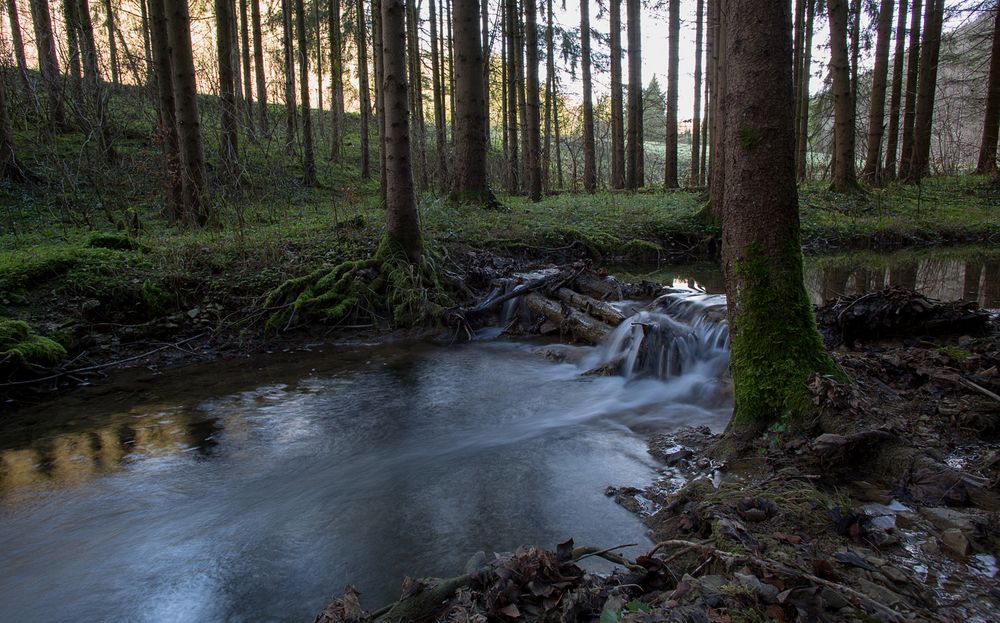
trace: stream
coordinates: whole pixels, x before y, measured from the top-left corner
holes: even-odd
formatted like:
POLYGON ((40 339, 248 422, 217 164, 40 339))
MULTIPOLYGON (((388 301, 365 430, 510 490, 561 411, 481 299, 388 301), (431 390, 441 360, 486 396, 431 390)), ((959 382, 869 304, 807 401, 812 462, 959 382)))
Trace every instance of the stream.
MULTIPOLYGON (((407 342, 343 345, 193 366, 156 375, 144 369, 121 372, 109 384, 83 389, 53 402, 5 416, 0 447, 0 621, 308 621, 350 581, 358 587, 369 609, 395 599, 403 576, 454 576, 475 552, 508 551, 528 543, 550 548, 571 536, 579 544, 607 547, 636 542, 625 554, 633 555, 651 545, 639 520, 603 494, 607 485, 646 485, 657 467, 646 451, 645 434, 692 424, 724 429, 731 409, 724 376, 729 332, 706 318, 719 309, 719 298, 694 295, 638 319, 662 327, 660 355, 640 361, 634 350, 636 328, 623 326, 601 347, 575 350, 579 363, 555 363, 538 355, 542 343, 488 339, 452 346, 407 342), (582 370, 616 359, 625 361, 625 376, 584 376, 582 370), (668 339, 677 323, 690 323, 687 341, 668 339)), ((806 280, 814 299, 907 278, 933 297, 961 299, 973 282, 984 307, 1000 307, 995 259, 976 263, 949 258, 915 260, 904 274, 890 262, 877 269, 810 263, 806 280)), ((639 276, 720 291, 718 273, 704 267, 665 267, 639 276)))

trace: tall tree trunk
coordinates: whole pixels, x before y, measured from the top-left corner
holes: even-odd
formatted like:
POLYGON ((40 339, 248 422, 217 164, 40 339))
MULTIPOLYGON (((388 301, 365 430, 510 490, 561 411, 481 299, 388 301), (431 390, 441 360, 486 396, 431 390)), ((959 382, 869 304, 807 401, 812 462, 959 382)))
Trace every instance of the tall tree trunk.
POLYGON ((857 116, 857 111, 859 76, 860 43, 861 35, 860 25, 861 21, 862 6, 861 0, 851 0, 851 4, 849 12, 850 24, 850 31, 849 35, 850 45, 850 82, 852 115, 856 120, 857 116))
POLYGON ((507 58, 505 63, 507 80, 507 101, 508 117, 507 124, 509 153, 508 164, 508 193, 517 194, 520 190, 520 174, 519 125, 517 65, 517 36, 516 32, 518 27, 517 12, 517 0, 504 0, 506 16, 507 52, 507 58))
POLYGON ((922 0, 913 0, 909 36, 909 45, 907 59, 907 77, 905 91, 899 167, 896 178, 906 178, 909 172, 913 149, 914 123, 918 87, 919 63, 921 52, 920 48, 922 8, 922 0))
POLYGON ((0 78, 0 179, 19 181, 24 180, 24 174, 17 160, 6 95, 6 85, 4 80, 0 78))
POLYGON ((546 194, 551 193, 552 131, 552 117, 553 113, 555 60, 553 0, 546 0, 546 29, 545 33, 546 45, 546 90, 544 141, 543 154, 543 187, 546 194))
POLYGON ((281 0, 282 18, 282 41, 285 91, 286 133, 285 141, 286 153, 290 155, 294 154, 297 140, 297 134, 294 45, 293 22, 291 0, 281 0))
POLYGON ((919 183, 924 176, 928 174, 931 142, 933 113, 937 83, 937 76, 943 25, 944 0, 928 0, 925 10, 924 32, 918 82, 918 93, 914 124, 913 150, 910 165, 905 180, 911 183, 919 183))
POLYGON ((669 9, 668 75, 666 113, 665 160, 665 187, 670 189, 679 187, 678 174, 678 93, 679 53, 680 21, 680 0, 669 0, 669 9))
POLYGON ((797 107, 797 125, 796 164, 797 176, 799 180, 805 180, 808 175, 807 159, 809 143, 809 119, 810 89, 812 58, 812 45, 813 41, 816 0, 806 0, 806 20, 804 34, 802 65, 799 77, 800 82, 798 89, 799 97, 797 107))
POLYGON ((92 132, 97 138, 98 148, 101 158, 108 161, 114 160, 115 155, 111 144, 109 123, 102 80, 98 63, 98 52, 91 14, 88 0, 77 0, 79 8, 79 38, 87 99, 91 107, 90 114, 91 118, 92 132))
POLYGON ((995 9, 993 40, 987 90, 987 98, 980 152, 977 167, 977 173, 986 174, 997 171, 997 155, 998 133, 1000 129, 1000 6, 995 9))
POLYGON ((727 150, 723 219, 722 263, 727 295, 735 405, 730 431, 758 430, 783 418, 803 416, 811 404, 805 381, 813 372, 832 373, 835 368, 824 348, 804 285, 795 172, 795 142, 790 9, 788 2, 761 2, 757 0, 727 0, 725 13, 734 18, 725 20, 727 83, 725 127, 727 150))
POLYGON ((75 112, 79 122, 84 121, 80 117, 82 111, 79 105, 83 100, 82 85, 82 68, 79 38, 80 25, 79 4, 73 0, 63 1, 62 5, 66 35, 68 56, 67 61, 70 79, 70 88, 73 99, 78 105, 70 109, 75 112))
POLYGON ((151 89, 155 79, 154 72, 154 62, 152 50, 148 9, 148 4, 149 0, 139 0, 140 12, 140 28, 143 38, 146 75, 146 87, 151 89))
POLYGON ((443 191, 447 186, 448 175, 447 171, 446 128, 441 63, 438 41, 439 40, 438 23, 435 0, 429 0, 432 76, 435 131, 435 148, 438 172, 437 177, 439 186, 443 191))
MULTIPOLYGON (((374 52, 375 90, 375 101, 379 171, 380 193, 383 203, 386 201, 387 195, 386 177, 387 173, 386 126, 384 91, 385 69, 384 64, 385 44, 385 34, 382 20, 375 18, 382 14, 382 0, 372 0, 372 48, 374 52)), ((403 55, 405 60, 405 19, 404 22, 404 37, 400 43, 403 47, 403 55)), ((407 82, 404 77, 401 83, 407 82)))
MULTIPOLYGON (((449 90, 451 115, 449 119, 450 124, 451 140, 454 141, 455 131, 455 117, 454 113, 456 103, 454 86, 455 82, 454 47, 454 36, 452 28, 453 20, 451 0, 442 0, 447 16, 447 31, 442 27, 442 33, 447 33, 448 84, 449 90)), ((464 0, 467 1, 475 1, 473 0, 464 0)))
MULTIPOLYGON (((422 65, 419 36, 420 26, 420 15, 414 0, 410 0, 406 3, 407 21, 407 35, 410 107, 412 115, 412 123, 411 132, 414 138, 414 160, 416 164, 418 184, 418 189, 426 189, 428 185, 422 82, 422 65)), ((476 16, 478 39, 478 9, 476 16)), ((481 69, 479 78, 481 81, 481 69)))
POLYGON ((526 103, 528 140, 527 141, 529 198, 536 202, 541 200, 542 191, 540 131, 540 94, 538 49, 537 6, 536 0, 524 0, 525 21, 526 65, 526 103))
POLYGON ((460 1, 454 5, 454 26, 456 57, 455 79, 456 107, 454 113, 456 120, 454 190, 461 198, 484 203, 490 199, 487 183, 485 118, 483 101, 486 95, 482 78, 483 53, 481 46, 480 17, 478 3, 460 1))
POLYGON ((235 90, 233 58, 233 37, 232 26, 235 22, 232 13, 232 5, 230 0, 215 0, 215 9, 220 100, 221 123, 220 146, 220 157, 230 179, 239 176, 238 124, 238 111, 235 90))
POLYGON ((707 186, 708 172, 708 156, 709 134, 709 113, 712 104, 709 87, 707 78, 704 81, 703 97, 705 112, 701 125, 701 135, 699 176, 697 186, 702 187, 707 186))
MULTIPOLYGON (((802 95, 801 90, 801 80, 804 69, 804 35, 806 16, 806 0, 794 0, 793 49, 793 78, 794 110, 797 116, 802 95)), ((796 134, 799 128, 796 120, 796 134)))
POLYGON ((726 54, 727 44, 727 12, 723 10, 723 0, 710 0, 709 21, 710 27, 713 31, 713 45, 712 116, 709 174, 709 211, 714 220, 721 222, 724 200, 728 146, 726 142, 726 133, 727 111, 726 107, 728 71, 726 54))
POLYGON ((584 168, 583 181, 584 189, 589 193, 594 193, 596 189, 596 169, 595 136, 591 68, 591 31, 589 11, 590 0, 581 0, 580 12, 581 16, 581 58, 583 89, 583 134, 584 168))
POLYGON ((516 91, 519 126, 519 138, 521 149, 521 156, 519 172, 519 179, 523 182, 526 193, 530 188, 530 182, 528 169, 531 163, 529 140, 529 123, 527 109, 525 58, 525 34, 523 10, 524 0, 514 0, 516 7, 515 28, 515 63, 516 91))
POLYGON ((855 163, 855 123, 850 72, 847 44, 847 0, 829 0, 828 4, 831 42, 831 55, 830 68, 834 101, 835 123, 834 135, 835 147, 832 189, 838 192, 845 192, 853 190, 857 187, 855 163))
POLYGON ((701 169, 699 160, 701 141, 702 118, 701 114, 702 100, 702 66, 704 18, 704 0, 697 0, 696 11, 696 30, 694 84, 694 98, 693 117, 691 135, 691 170, 688 184, 691 188, 700 186, 701 169))
POLYGON ((190 27, 190 17, 187 0, 163 0, 166 17, 166 26, 172 73, 172 81, 181 165, 181 177, 184 195, 185 219, 189 224, 207 225, 211 217, 205 199, 207 188, 203 146, 197 97, 197 86, 190 27))
POLYGON ((641 187, 643 174, 641 152, 645 149, 642 143, 643 135, 642 129, 643 115, 643 96, 641 46, 641 0, 626 0, 627 16, 628 62, 629 81, 628 90, 628 140, 626 148, 626 187, 630 190, 636 190, 641 187))
POLYGON ((485 126, 484 131, 488 154, 492 140, 490 127, 491 123, 490 102, 490 43, 489 20, 489 0, 481 0, 481 47, 483 58, 482 76, 484 87, 484 96, 483 101, 485 126))
POLYGON ((875 61, 872 77, 871 97, 866 157, 862 177, 868 181, 878 183, 881 179, 879 172, 881 161, 881 147, 884 131, 885 109, 885 100, 888 76, 889 47, 892 34, 893 14, 895 0, 881 0, 878 19, 875 61))
POLYGON ((317 133, 321 142, 324 135, 324 120, 325 116, 324 107, 324 81, 323 62, 324 58, 322 46, 322 28, 320 14, 320 4, 321 0, 313 0, 311 5, 315 32, 314 33, 316 57, 317 97, 318 116, 317 125, 317 133))
POLYGON ((104 0, 104 9, 106 14, 105 25, 108 36, 108 51, 112 82, 117 87, 120 83, 120 75, 116 39, 116 26, 112 4, 112 0, 104 0))
POLYGON ((360 139, 361 161, 360 165, 362 179, 369 180, 371 176, 370 155, 370 123, 371 107, 369 83, 368 48, 363 0, 356 0, 356 46, 358 57, 359 106, 360 110, 360 139))
POLYGON ((610 67, 611 92, 610 97, 611 121, 611 174, 610 185, 612 189, 624 189, 626 184, 624 112, 621 29, 621 6, 622 0, 610 0, 610 48, 611 52, 610 67))
POLYGON ((269 121, 267 97, 267 90, 264 66, 263 41, 260 7, 260 0, 250 0, 251 15, 254 56, 254 68, 257 96, 257 103, 260 127, 262 132, 267 133, 269 129, 269 121))
POLYGON ((300 74, 299 81, 301 94, 301 111, 303 138, 303 183, 308 186, 316 185, 316 173, 311 116, 311 102, 309 84, 309 72, 308 35, 306 29, 306 20, 304 0, 295 0, 296 25, 298 41, 298 62, 300 74))
POLYGON ((167 24, 163 0, 149 0, 150 15, 149 26, 152 59, 155 70, 157 100, 159 111, 159 121, 158 132, 164 157, 164 179, 166 190, 165 211, 170 223, 178 223, 185 218, 185 196, 183 190, 183 173, 179 148, 175 105, 172 81, 173 76, 167 30, 167 24))
POLYGON ((564 188, 564 179, 562 157, 561 127, 559 109, 559 103, 560 99, 559 94, 559 84, 558 75, 554 73, 553 78, 554 108, 554 133, 555 143, 557 186, 560 189, 564 188))
POLYGON ((66 111, 63 105, 62 75, 59 69, 59 58, 56 54, 56 40, 52 33, 52 17, 49 11, 49 0, 31 0, 31 19, 35 27, 35 46, 38 51, 38 68, 44 82, 48 98, 48 125, 50 130, 59 132, 66 128, 66 111))
POLYGON ((896 28, 896 36, 892 76, 892 87, 889 110, 889 121, 885 159, 885 163, 882 173, 882 183, 894 180, 896 176, 897 150, 899 137, 900 111, 902 96, 902 90, 904 57, 906 46, 906 19, 909 0, 900 0, 896 28))
POLYGON ((338 162, 342 156, 343 142, 344 111, 345 113, 343 83, 343 46, 341 12, 341 0, 329 0, 328 7, 328 25, 330 56, 331 93, 330 101, 331 119, 331 159, 338 162))
POLYGON ((19 79, 26 99, 30 99, 32 95, 24 44, 20 24, 20 18, 16 2, 16 0, 7 0, 8 17, 10 26, 13 49, 19 72, 19 79))
POLYGON ((240 34, 244 95, 244 106, 243 115, 249 128, 253 131, 253 102, 252 73, 253 69, 250 52, 250 35, 248 9, 248 0, 239 0, 240 12, 240 34))
POLYGON ((409 126, 408 91, 406 82, 405 31, 405 0, 381 0, 381 13, 380 28, 382 32, 381 53, 384 82, 381 89, 386 118, 385 147, 387 167, 386 172, 386 201, 387 235, 402 251, 412 263, 419 262, 422 252, 422 245, 410 156, 411 152, 409 126))

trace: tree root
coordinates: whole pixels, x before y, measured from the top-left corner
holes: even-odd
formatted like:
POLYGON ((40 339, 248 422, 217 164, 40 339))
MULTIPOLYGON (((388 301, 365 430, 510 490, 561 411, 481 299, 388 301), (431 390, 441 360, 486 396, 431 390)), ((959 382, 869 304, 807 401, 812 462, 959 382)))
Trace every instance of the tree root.
POLYGON ((279 308, 269 318, 265 326, 268 331, 286 331, 295 327, 297 321, 311 319, 337 323, 356 317, 360 313, 367 313, 373 322, 387 321, 394 327, 411 327, 440 321, 451 302, 439 278, 434 252, 425 252, 418 263, 411 263, 396 243, 386 236, 373 258, 344 262, 330 269, 321 269, 302 277, 290 279, 273 290, 264 302, 264 308, 279 308))

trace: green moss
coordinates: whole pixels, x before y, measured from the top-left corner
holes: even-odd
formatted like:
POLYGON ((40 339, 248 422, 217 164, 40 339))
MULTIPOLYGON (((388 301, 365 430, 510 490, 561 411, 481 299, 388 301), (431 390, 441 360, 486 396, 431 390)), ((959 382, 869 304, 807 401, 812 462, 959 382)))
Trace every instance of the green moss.
POLYGON ((159 285, 147 279, 142 283, 141 290, 142 299, 146 312, 150 317, 154 317, 162 315, 170 310, 173 306, 173 296, 169 292, 159 285))
POLYGON ((738 141, 741 148, 745 150, 750 150, 760 142, 760 133, 757 128, 749 127, 742 127, 739 133, 738 141))
POLYGON ((80 290, 100 288, 99 282, 110 278, 117 283, 132 262, 132 254, 108 249, 53 245, 36 247, 20 252, 0 253, 0 294, 34 287, 53 279, 65 277, 70 287, 80 290))
POLYGON ((96 232, 89 235, 85 246, 92 248, 99 248, 123 251, 135 250, 137 247, 136 243, 126 235, 114 232, 96 232))
POLYGON ((779 258, 771 259, 757 246, 751 246, 746 255, 737 262, 735 269, 741 295, 740 301, 730 301, 730 320, 732 333, 731 364, 734 381, 734 425, 738 427, 762 427, 781 422, 793 422, 811 410, 812 402, 806 387, 806 380, 812 373, 837 374, 837 369, 824 347, 802 279, 802 259, 797 236, 792 236, 779 258))
POLYGON ((66 358, 67 352, 61 344, 49 338, 37 335, 29 325, 23 321, 0 318, 0 369, 12 367, 16 369, 25 365, 52 366, 66 358))
POLYGON ((965 362, 970 355, 967 351, 956 346, 945 346, 939 348, 937 351, 959 362, 965 362))

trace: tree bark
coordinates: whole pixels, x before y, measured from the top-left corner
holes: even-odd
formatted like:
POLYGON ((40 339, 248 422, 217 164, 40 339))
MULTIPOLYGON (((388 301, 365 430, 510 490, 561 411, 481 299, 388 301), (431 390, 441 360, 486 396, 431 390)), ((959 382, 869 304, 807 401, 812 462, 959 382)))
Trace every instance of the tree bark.
POLYGON ((506 123, 508 152, 507 165, 507 181, 508 193, 517 194, 520 189, 520 177, 519 146, 517 92, 516 49, 516 33, 517 23, 516 0, 503 0, 506 56, 504 65, 506 80, 506 103, 507 112, 506 123))
POLYGON ((491 104, 489 95, 490 91, 490 43, 489 20, 489 0, 481 0, 481 49, 483 57, 482 77, 484 98, 483 97, 484 115, 484 131, 488 154, 492 142, 490 125, 491 121, 490 108, 491 104))
POLYGON ((164 5, 164 0, 149 0, 151 56, 155 67, 156 88, 159 116, 158 134, 164 156, 164 180, 166 189, 165 212, 170 223, 178 223, 185 218, 185 196, 183 190, 183 174, 179 147, 175 106, 172 81, 172 71, 164 5))
POLYGON ((489 199, 486 163, 486 141, 484 108, 483 57, 480 35, 479 5, 469 2, 456 2, 454 10, 454 25, 456 61, 455 76, 456 108, 454 112, 456 119, 454 190, 462 198, 484 203, 489 199))
POLYGON ((32 95, 24 44, 21 31, 20 18, 16 2, 16 0, 7 0, 8 17, 10 26, 13 50, 18 67, 19 79, 26 99, 30 99, 32 95))
POLYGON ((810 89, 812 58, 812 47, 813 41, 816 0, 807 0, 802 66, 799 78, 800 82, 798 90, 800 95, 797 111, 797 130, 796 161, 797 179, 802 180, 807 179, 808 173, 807 157, 809 146, 809 121, 810 89))
POLYGON ((555 95, 554 108, 554 130, 556 163, 557 187, 561 189, 564 188, 564 176, 563 174, 560 120, 559 111, 559 85, 558 74, 553 74, 553 91, 555 95))
POLYGON ((24 176, 16 156, 13 134, 11 127, 6 95, 6 85, 4 80, 0 79, 0 179, 20 181, 24 176))
POLYGON ((298 40, 298 61, 300 74, 301 110, 303 141, 303 183, 308 186, 316 185, 316 173, 311 116, 311 102, 309 86, 309 61, 304 0, 295 0, 296 25, 298 40))
POLYGON ((702 63, 704 22, 703 18, 704 8, 704 0, 697 0, 696 11, 696 30, 694 84, 694 101, 691 136, 691 170, 688 185, 693 188, 701 185, 700 153, 702 120, 701 112, 702 102, 702 63))
POLYGON ((835 146, 832 189, 837 192, 846 192, 854 190, 857 186, 855 163, 855 119, 852 113, 854 109, 847 44, 847 0, 829 0, 828 4, 831 42, 831 55, 830 68, 834 101, 835 123, 834 138, 835 146))
POLYGON ((921 46, 922 50, 918 81, 918 93, 914 123, 913 151, 909 168, 905 180, 911 183, 918 183, 929 171, 929 163, 933 113, 937 82, 937 76, 943 25, 944 0, 928 0, 925 10, 924 35, 921 46))
POLYGON ((328 0, 328 26, 331 85, 330 103, 331 119, 330 156, 333 161, 339 162, 343 152, 344 101, 343 78, 343 45, 341 13, 341 0, 328 0))
POLYGON ((68 56, 67 61, 69 72, 70 88, 73 99, 77 102, 77 106, 71 108, 78 118, 78 122, 82 124, 84 121, 81 116, 81 105, 83 100, 82 83, 82 68, 79 35, 80 29, 79 4, 73 0, 69 0, 62 3, 68 56))
POLYGON ((546 10, 546 28, 545 32, 546 48, 546 72, 544 138, 542 161, 543 179, 543 193, 550 194, 551 186, 552 125, 555 61, 553 0, 545 0, 546 10))
POLYGON ((528 192, 530 185, 529 174, 528 170, 530 162, 528 130, 529 124, 527 110, 527 104, 525 66, 525 38, 523 19, 523 0, 512 0, 515 6, 514 30, 515 42, 515 72, 518 119, 519 123, 518 128, 521 155, 519 171, 519 179, 524 185, 524 190, 528 192))
POLYGON ((721 222, 725 189, 726 169, 726 156, 728 149, 726 141, 726 107, 728 70, 726 54, 727 30, 723 0, 710 0, 709 23, 714 32, 713 45, 712 116, 709 174, 709 210, 714 220, 721 222))
MULTIPOLYGON (((372 0, 372 32, 374 57, 375 85, 375 101, 377 136, 377 147, 379 162, 379 172, 380 196, 385 203, 387 195, 387 185, 386 178, 387 174, 386 131, 385 103, 384 98, 384 83, 385 77, 384 58, 385 34, 383 24, 376 16, 382 15, 382 0, 372 0)), ((402 41, 404 60, 405 58, 405 22, 404 24, 404 37, 402 41)), ((403 77, 403 83, 407 82, 403 77)))
POLYGON ((112 0, 104 0, 104 7, 106 15, 105 25, 108 35, 108 51, 112 82, 117 87, 120 83, 120 75, 116 39, 116 29, 112 0))
POLYGON ((386 203, 387 235, 402 251, 411 262, 419 262, 422 252, 422 245, 412 172, 409 126, 407 71, 405 52, 405 0, 381 0, 381 63, 384 82, 381 89, 386 123, 385 141, 386 165, 386 203))
POLYGON ((438 164, 438 170, 437 179, 440 187, 443 191, 447 186, 446 127, 441 65, 438 42, 439 38, 437 17, 435 0, 429 0, 432 76, 435 131, 435 148, 438 164))
POLYGON ((722 259, 727 295, 735 401, 731 431, 762 428, 783 418, 802 416, 812 405, 804 383, 812 372, 831 373, 834 369, 820 337, 803 281, 795 168, 795 142, 790 9, 788 2, 760 2, 756 0, 726 0, 723 12, 739 18, 725 20, 727 83, 725 132, 727 142, 722 259))
POLYGON ((281 0, 282 18, 282 50, 283 50, 286 124, 286 132, 285 143, 286 153, 290 155, 294 154, 297 140, 297 132, 295 80, 294 41, 291 0, 281 0))
POLYGON ((670 189, 679 188, 678 173, 678 76, 679 70, 680 0, 669 0, 669 11, 668 75, 666 113, 665 162, 665 188, 670 189))
POLYGON ((642 143, 643 135, 642 129, 643 117, 643 96, 641 46, 641 0, 626 0, 627 16, 628 62, 629 79, 628 92, 628 140, 626 148, 626 187, 630 190, 636 190, 641 187, 643 174, 641 152, 645 149, 642 143))
POLYGON ((611 188, 616 190, 625 188, 626 183, 625 162, 625 140, 623 98, 623 86, 621 28, 621 6, 622 0, 610 0, 610 48, 611 52, 610 67, 611 92, 610 97, 611 119, 611 175, 610 184, 611 188))
POLYGON ((219 75, 220 107, 221 118, 220 155, 227 177, 231 179, 239 175, 238 128, 238 113, 235 90, 233 60, 233 37, 232 26, 235 22, 232 13, 232 5, 230 0, 215 0, 216 35, 217 41, 217 59, 219 75))
POLYGON ((862 178, 871 183, 880 183, 881 145, 884 132, 885 110, 885 101, 888 73, 889 46, 892 33, 893 13, 895 0, 882 0, 878 18, 875 63, 872 75, 871 97, 866 155, 862 178))
POLYGON ((540 130, 540 94, 538 49, 537 6, 536 0, 524 0, 525 25, 526 65, 525 77, 526 81, 527 142, 529 195, 530 200, 536 202, 541 201, 542 191, 540 130))
POLYGON ((371 111, 366 26, 363 0, 356 0, 356 46, 358 57, 359 106, 360 110, 360 141, 361 161, 360 166, 362 179, 367 180, 371 178, 370 151, 370 119, 371 111))
MULTIPOLYGON (((412 124, 411 131, 415 140, 413 141, 415 151, 413 160, 417 171, 416 175, 418 189, 426 189, 428 185, 424 114, 423 110, 422 65, 419 36, 420 24, 420 15, 415 0, 408 0, 406 4, 407 24, 407 56, 409 77, 408 78, 412 124)), ((478 9, 476 13, 478 39, 478 9)), ((481 82, 482 76, 480 71, 479 78, 481 82)))
POLYGON ((208 224, 211 216, 205 201, 205 196, 207 188, 203 146, 198 106, 196 76, 190 30, 190 17, 187 0, 162 0, 166 16, 167 39, 170 50, 170 61, 172 73, 172 82, 181 166, 181 177, 184 196, 185 219, 188 223, 202 226, 208 224))
POLYGON ((907 77, 905 91, 902 132, 899 164, 897 178, 904 178, 908 176, 913 149, 913 133, 918 83, 919 67, 922 7, 922 0, 913 0, 909 36, 909 46, 907 58, 907 77))
POLYGON ((987 174, 997 171, 997 155, 998 133, 1000 133, 1000 6, 995 9, 995 13, 991 57, 987 91, 987 98, 980 152, 976 172, 982 174, 987 174))
MULTIPOLYGON (((95 34, 88 0, 76 0, 78 4, 79 25, 79 38, 85 85, 85 91, 90 108, 90 121, 93 133, 97 139, 98 149, 100 158, 107 161, 113 160, 115 156, 111 143, 109 123, 102 80, 98 63, 98 55, 95 34)), ((66 0, 70 2, 75 0, 66 0)))
POLYGON ((244 93, 244 106, 243 115, 249 128, 253 130, 253 85, 252 75, 253 67, 250 52, 250 34, 248 12, 248 0, 239 0, 240 12, 240 36, 244 93))
POLYGON ((146 86, 152 90, 155 78, 154 73, 154 62, 152 52, 149 18, 148 0, 139 0, 140 12, 140 29, 143 37, 145 66, 146 72, 146 86))
POLYGON ((583 185, 586 192, 593 194, 596 190, 596 170, 595 137, 592 87, 591 66, 591 31, 589 11, 590 0, 581 0, 580 6, 581 22, 581 58, 583 89, 583 140, 584 164, 583 185))
POLYGON ((250 0, 251 15, 254 56, 254 67, 257 95, 257 103, 260 127, 262 132, 267 133, 269 129, 269 121, 267 97, 267 89, 264 66, 263 42, 260 6, 260 0, 250 0))
POLYGON ((881 177, 882 184, 896 179, 897 150, 899 137, 900 109, 902 98, 902 91, 904 58, 906 47, 906 20, 909 0, 900 0, 896 28, 896 36, 892 76, 892 87, 889 110, 889 122, 884 166, 881 177))

